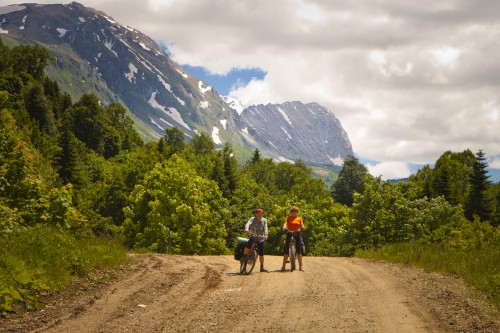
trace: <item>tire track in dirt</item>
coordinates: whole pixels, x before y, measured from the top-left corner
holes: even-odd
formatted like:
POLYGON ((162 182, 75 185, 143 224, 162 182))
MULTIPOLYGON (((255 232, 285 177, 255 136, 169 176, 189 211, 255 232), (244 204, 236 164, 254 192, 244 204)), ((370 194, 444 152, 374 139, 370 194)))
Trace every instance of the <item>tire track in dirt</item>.
POLYGON ((484 302, 468 293, 459 280, 434 273, 427 273, 414 268, 350 258, 304 257, 305 272, 280 272, 282 257, 266 256, 265 262, 270 273, 255 272, 247 276, 238 274, 239 263, 230 256, 185 256, 150 254, 134 255, 136 263, 123 270, 115 280, 94 290, 88 288, 70 301, 62 300, 41 313, 30 313, 23 317, 1 322, 0 332, 162 332, 166 333, 207 332, 339 332, 499 332, 498 310, 487 306, 484 302))

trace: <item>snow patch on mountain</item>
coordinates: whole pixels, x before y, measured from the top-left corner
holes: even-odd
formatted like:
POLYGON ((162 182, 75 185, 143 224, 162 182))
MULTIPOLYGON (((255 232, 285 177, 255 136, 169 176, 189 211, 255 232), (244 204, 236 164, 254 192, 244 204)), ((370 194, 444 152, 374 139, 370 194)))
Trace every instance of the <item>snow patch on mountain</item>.
POLYGON ((177 70, 184 78, 188 78, 189 77, 188 74, 185 73, 177 69, 177 70))
POLYGON ((206 87, 202 86, 204 85, 203 81, 199 81, 198 84, 199 89, 202 94, 204 94, 208 91, 212 90, 211 86, 207 85, 206 87))
POLYGON ((219 128, 218 128, 214 126, 212 130, 212 139, 215 144, 222 144, 222 142, 219 136, 219 128))
POLYGON ((59 33, 59 37, 62 38, 64 37, 68 30, 61 28, 56 28, 56 31, 60 32, 59 33))
POLYGON ((24 30, 25 28, 25 24, 28 17, 28 15, 25 15, 22 20, 22 23, 23 25, 19 27, 20 30, 24 30))
MULTIPOLYGON (((291 123, 290 119, 283 109, 280 107, 278 107, 277 110, 283 117, 288 123, 291 127, 292 125, 292 121, 291 123)), ((288 136, 288 133, 287 134, 288 136)))
POLYGON ((333 158, 329 156, 328 157, 333 164, 338 166, 342 166, 344 162, 344 158, 343 160, 340 156, 334 157, 333 158))
POLYGON ((111 43, 113 42, 111 41, 106 40, 104 43, 105 47, 110 51, 118 58, 118 56, 117 52, 112 49, 114 44, 115 43, 111 43))
POLYGON ((143 42, 140 42, 139 45, 144 49, 148 51, 151 51, 151 49, 146 46, 143 42))
POLYGON ((224 129, 224 130, 228 129, 226 128, 227 124, 227 119, 221 119, 220 122, 224 129))
POLYGON ((124 74, 125 76, 129 81, 130 82, 135 84, 136 82, 135 74, 137 74, 138 70, 136 66, 134 64, 130 63, 129 62, 128 68, 129 66, 130 72, 124 74))
POLYGON ((177 99, 180 104, 184 106, 185 105, 185 101, 180 98, 176 95, 175 95, 171 89, 171 85, 163 79, 161 75, 159 74, 157 74, 157 77, 159 81, 160 81, 167 91, 168 91, 177 99))
POLYGON ((154 91, 156 92, 153 92, 148 102, 152 107, 162 111, 178 123, 187 129, 191 130, 191 129, 187 123, 182 119, 182 117, 178 111, 178 110, 173 107, 169 107, 167 108, 159 103, 156 99, 156 94, 157 96, 158 91, 154 91))
POLYGON ((149 116, 149 118, 152 124, 156 125, 160 130, 164 131, 164 127, 163 127, 156 122, 153 118, 149 116))

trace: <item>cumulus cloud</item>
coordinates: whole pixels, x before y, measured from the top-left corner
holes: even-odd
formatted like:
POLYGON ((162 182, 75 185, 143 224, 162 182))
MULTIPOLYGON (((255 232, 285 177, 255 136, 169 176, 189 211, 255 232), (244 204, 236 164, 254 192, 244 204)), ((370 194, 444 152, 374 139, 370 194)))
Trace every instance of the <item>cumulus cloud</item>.
POLYGON ((366 166, 370 174, 375 177, 381 177, 382 180, 397 179, 401 179, 409 177, 411 173, 409 166, 403 162, 382 162, 384 163, 372 164, 367 164, 366 166))
POLYGON ((500 169, 500 156, 497 156, 497 157, 493 159, 488 163, 489 167, 496 169, 500 169))

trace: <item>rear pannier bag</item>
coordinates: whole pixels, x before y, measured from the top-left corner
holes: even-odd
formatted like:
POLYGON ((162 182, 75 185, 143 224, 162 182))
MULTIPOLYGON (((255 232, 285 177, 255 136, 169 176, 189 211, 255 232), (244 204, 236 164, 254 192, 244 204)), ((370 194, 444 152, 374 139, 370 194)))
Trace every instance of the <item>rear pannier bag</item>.
POLYGON ((234 256, 235 260, 239 260, 243 257, 244 251, 244 249, 248 241, 248 238, 238 237, 237 245, 234 252, 234 256))

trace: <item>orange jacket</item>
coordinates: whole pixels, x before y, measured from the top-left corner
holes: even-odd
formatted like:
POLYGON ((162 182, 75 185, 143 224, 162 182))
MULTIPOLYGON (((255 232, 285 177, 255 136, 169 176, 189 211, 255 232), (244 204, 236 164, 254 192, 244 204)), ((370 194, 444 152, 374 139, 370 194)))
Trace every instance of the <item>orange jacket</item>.
POLYGON ((303 221, 301 217, 299 216, 294 217, 292 216, 288 216, 285 218, 286 228, 290 231, 296 231, 300 229, 303 225, 303 221))

